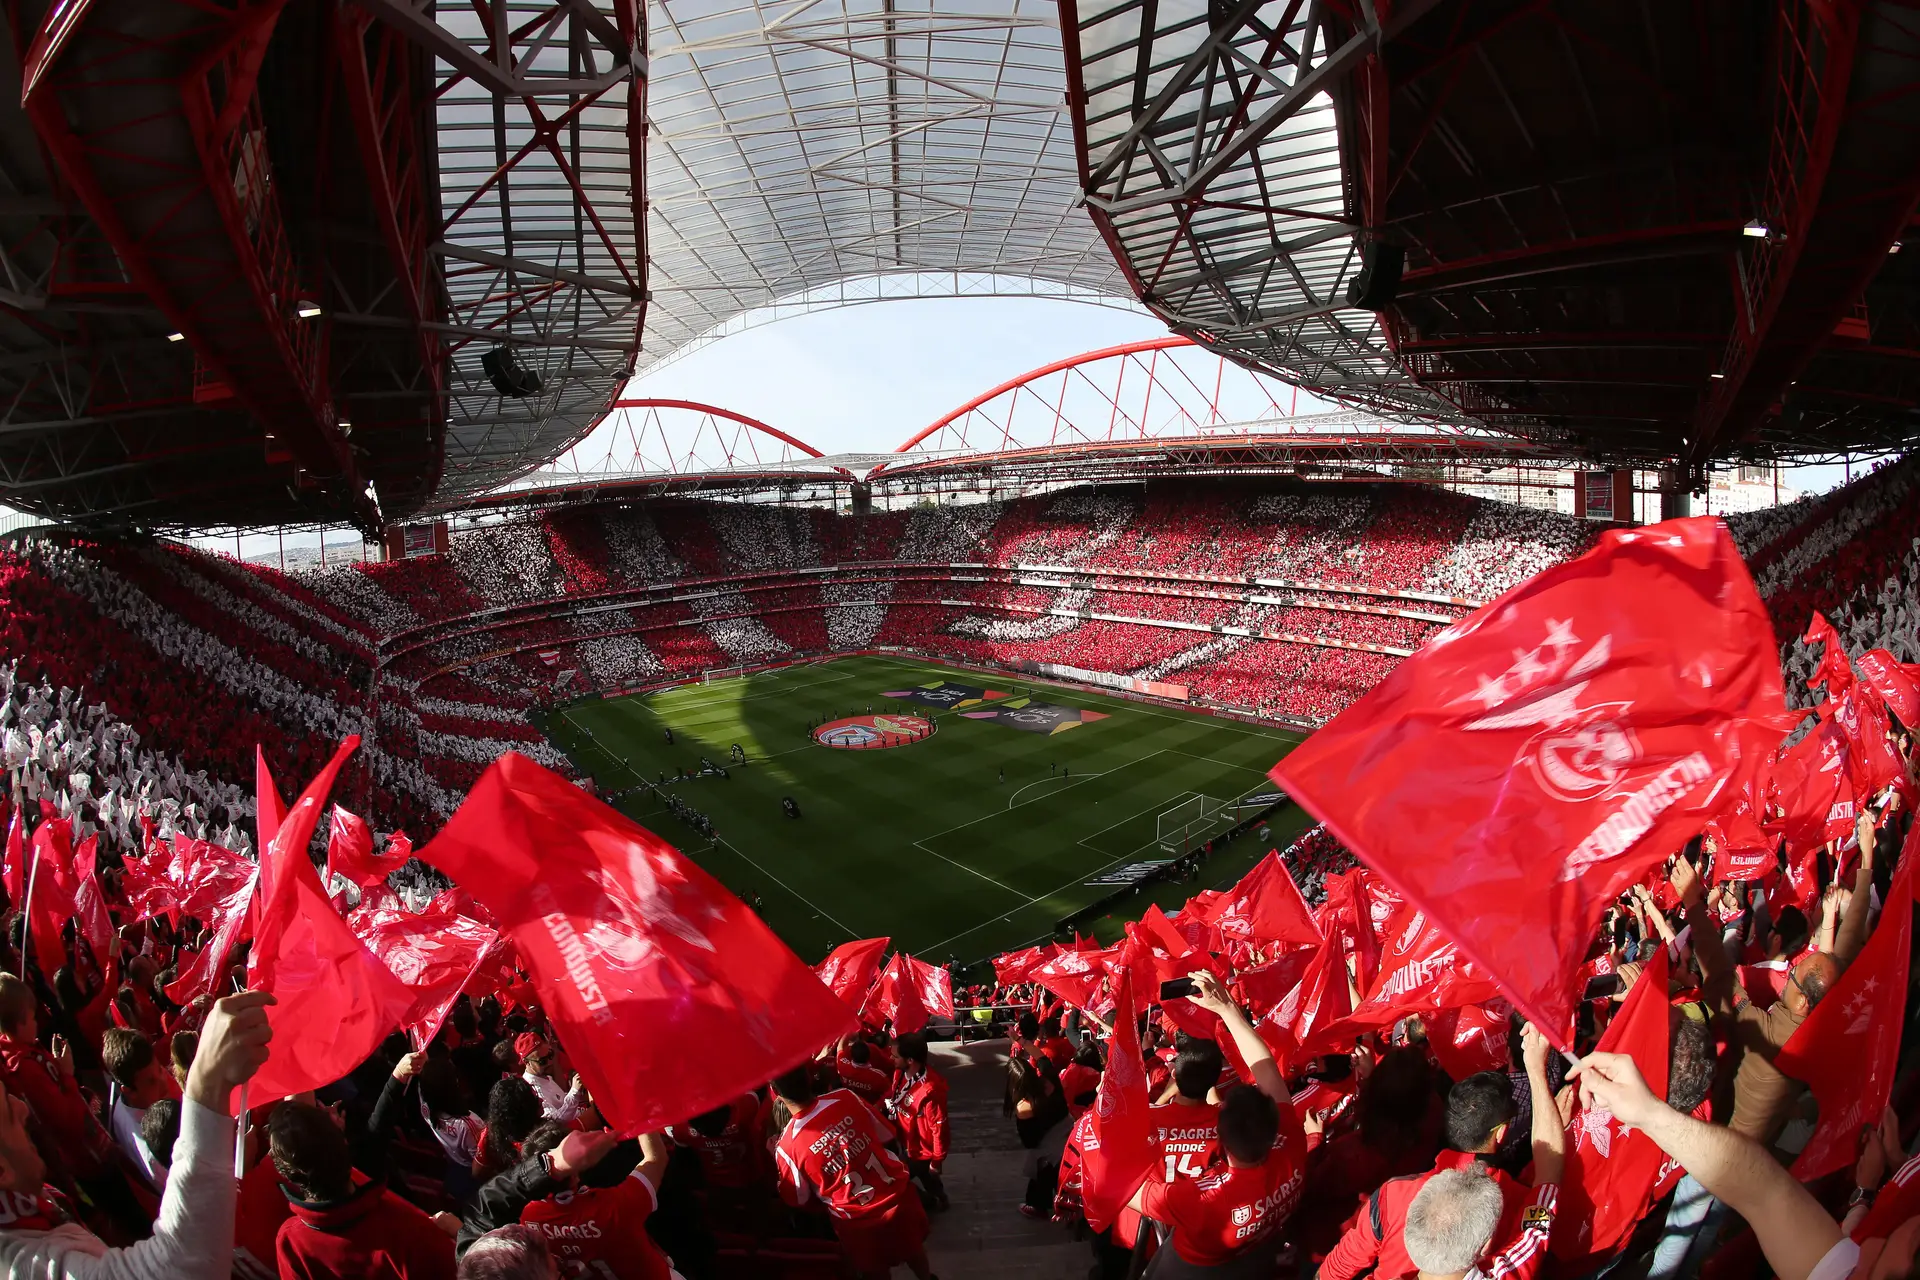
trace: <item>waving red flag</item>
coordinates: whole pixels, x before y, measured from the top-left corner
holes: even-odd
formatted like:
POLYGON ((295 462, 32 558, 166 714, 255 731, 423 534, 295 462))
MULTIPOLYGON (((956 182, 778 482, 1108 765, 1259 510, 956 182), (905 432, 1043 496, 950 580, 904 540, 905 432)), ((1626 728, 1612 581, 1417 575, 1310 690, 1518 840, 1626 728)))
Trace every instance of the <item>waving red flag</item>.
POLYGON ((858 1011, 879 972, 882 959, 890 942, 888 936, 845 943, 835 948, 814 970, 821 982, 852 1010, 858 1011))
POLYGON ((66 818, 47 816, 33 834, 26 893, 29 928, 34 955, 44 976, 50 981, 57 970, 67 963, 62 931, 66 921, 74 915, 78 886, 72 868, 71 824, 66 818))
POLYGON ((1278 854, 1270 851, 1232 890, 1212 904, 1210 918, 1224 938, 1266 942, 1318 943, 1322 938, 1307 905, 1278 854))
POLYGON ((280 1097, 331 1084, 366 1060, 412 1005, 413 995, 360 941, 331 905, 307 852, 327 796, 358 738, 349 736, 282 818, 263 852, 262 881, 271 883, 271 893, 262 895, 248 970, 249 987, 274 993, 278 1002, 267 1010, 274 1037, 269 1057, 250 1085, 258 1097, 280 1097))
POLYGON ((1500 997, 1500 987, 1475 966, 1433 920, 1413 903, 1404 904, 1391 923, 1377 978, 1358 1006, 1337 1024, 1331 1024, 1311 1046, 1317 1050, 1346 1043, 1352 1036, 1392 1024, 1411 1014, 1427 1014, 1486 1003, 1500 997))
POLYGON ((23 812, 16 807, 11 815, 5 847, 4 886, 9 905, 15 909, 22 908, 27 863, 24 818, 23 812))
POLYGON ((402 833, 390 838, 387 853, 376 857, 373 851, 373 835, 365 820, 336 804, 331 815, 327 856, 328 884, 336 873, 362 887, 384 883, 389 875, 403 866, 411 856, 411 846, 402 833))
POLYGON ((1718 519, 1693 518, 1604 533, 1594 551, 1536 576, 1436 636, 1360 700, 1279 762, 1271 776, 1407 898, 1418 905, 1563 1048, 1579 991, 1574 980, 1603 913, 1618 895, 1699 829, 1775 750, 1786 718, 1770 620, 1725 526, 1718 519))
POLYGON ((1768 783, 1771 799, 1783 812, 1765 825, 1780 830, 1790 844, 1799 849, 1823 844, 1828 839, 1843 838, 1853 827, 1855 803, 1847 732, 1832 718, 1823 718, 1805 737, 1784 752, 1773 765, 1768 783))
POLYGON ((435 1037, 457 997, 500 940, 498 930, 462 916, 408 912, 395 906, 358 909, 347 921, 351 930, 394 976, 412 992, 412 999, 400 1022, 415 1050, 424 1049, 435 1037))
POLYGON ((1059 953, 1059 947, 1051 942, 998 955, 992 961, 997 982, 1008 985, 1020 984, 1031 980, 1032 971, 1059 953))
POLYGON ((1105 951, 1066 950, 1031 970, 1030 979, 1069 1004, 1084 1011, 1093 1012, 1107 975, 1106 961, 1109 955, 1117 956, 1120 948, 1116 946, 1105 951))
POLYGON ((1343 948, 1337 939, 1329 938, 1315 953, 1298 985, 1255 1026, 1284 1072, 1289 1062, 1311 1052, 1307 1047, 1316 1044, 1350 1048, 1352 1044, 1327 1035, 1328 1028, 1336 1026, 1350 1013, 1352 1006, 1343 948))
POLYGON ((1735 805, 1707 823, 1704 832, 1711 847, 1712 862, 1709 881, 1714 884, 1762 879, 1777 866, 1778 837, 1769 835, 1756 820, 1744 796, 1735 805))
POLYGON ((1901 1034, 1908 974, 1915 863, 1920 860, 1920 825, 1909 836, 1881 918, 1858 957, 1783 1046, 1774 1063, 1783 1074, 1808 1084, 1819 1104, 1819 1125, 1792 1168, 1794 1177, 1804 1182, 1852 1164, 1858 1155, 1857 1141, 1862 1125, 1875 1123, 1888 1103, 1901 1034))
POLYGON ((490 911, 530 967, 561 1041, 609 1124, 627 1135, 651 1131, 735 1098, 810 1056, 822 1045, 854 1029, 855 1017, 750 909, 660 838, 525 756, 507 752, 491 765, 445 828, 419 855, 463 885, 490 911))
POLYGON ((1877 648, 1862 655, 1857 663, 1861 677, 1876 690, 1903 724, 1910 729, 1920 728, 1920 664, 1902 664, 1885 648, 1877 648))
POLYGON ((908 1034, 922 1031, 932 1016, 955 1017, 950 975, 945 969, 930 965, 902 953, 896 953, 882 971, 866 1007, 891 1022, 895 1033, 908 1034))
POLYGON ((1823 686, 1827 699, 1838 700, 1854 683, 1854 674, 1839 636, 1828 620, 1819 611, 1814 611, 1802 640, 1807 645, 1818 644, 1822 646, 1822 654, 1814 673, 1808 680, 1809 687, 1823 686))
POLYGON ((1508 1035, 1511 1007, 1504 998, 1442 1011, 1425 1019, 1428 1045, 1435 1059, 1452 1080, 1459 1081, 1479 1072, 1488 1070, 1507 1071, 1511 1065, 1508 1035))
POLYGON ((1134 1004, 1131 967, 1122 966, 1115 977, 1118 1015, 1108 1045, 1106 1064, 1090 1111, 1092 1117, 1082 1145, 1082 1186, 1083 1210, 1089 1226, 1097 1232, 1110 1226, 1152 1169, 1154 1153, 1148 1139, 1150 1121, 1147 1083, 1136 1018, 1127 1012, 1134 1004))
MULTIPOLYGON (((1650 1209, 1654 1191, 1668 1159, 1648 1135, 1621 1124, 1604 1107, 1576 1112, 1569 1129, 1566 1165, 1560 1192, 1560 1213, 1565 1225, 1553 1231, 1549 1252, 1564 1264, 1564 1274, 1582 1276, 1614 1253, 1650 1209)), ((1597 1051, 1630 1055, 1656 1099, 1667 1097, 1670 1053, 1669 952, 1660 946, 1596 1047, 1597 1051)))
POLYGON ((177 1004, 185 1005, 204 994, 228 994, 223 988, 226 972, 234 947, 251 934, 252 905, 259 882, 258 875, 250 875, 222 900, 199 913, 214 930, 213 938, 193 959, 191 964, 184 965, 175 981, 165 988, 168 998, 177 1004))

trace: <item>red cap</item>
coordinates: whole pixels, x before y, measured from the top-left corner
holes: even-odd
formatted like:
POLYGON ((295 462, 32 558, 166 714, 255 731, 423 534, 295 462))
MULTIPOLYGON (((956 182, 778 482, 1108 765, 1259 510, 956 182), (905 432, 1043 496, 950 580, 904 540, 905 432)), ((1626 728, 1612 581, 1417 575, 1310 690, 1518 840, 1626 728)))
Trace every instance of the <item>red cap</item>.
POLYGON ((524 1032, 514 1040, 514 1053, 524 1062, 526 1058, 543 1047, 544 1042, 540 1036, 532 1032, 524 1032))

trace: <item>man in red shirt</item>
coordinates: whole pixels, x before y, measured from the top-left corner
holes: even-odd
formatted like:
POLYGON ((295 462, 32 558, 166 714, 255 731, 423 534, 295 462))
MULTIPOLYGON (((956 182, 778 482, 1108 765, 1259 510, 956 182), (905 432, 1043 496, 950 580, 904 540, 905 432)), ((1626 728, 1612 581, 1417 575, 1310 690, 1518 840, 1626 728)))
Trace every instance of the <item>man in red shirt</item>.
POLYGON ((708 1191, 745 1192, 765 1184, 769 1173, 761 1126, 762 1102, 752 1093, 742 1095, 683 1124, 668 1127, 664 1132, 671 1143, 692 1150, 699 1161, 708 1191))
POLYGON ((817 1096, 807 1063, 776 1077, 773 1090, 793 1114, 775 1147, 781 1196, 796 1207, 816 1195, 824 1202, 852 1269, 864 1276, 885 1278, 896 1264, 905 1263, 919 1280, 932 1280, 924 1243, 929 1229, 925 1210, 912 1188, 905 1165, 886 1147, 890 1137, 885 1122, 853 1093, 843 1089, 817 1096))
MULTIPOLYGON (((1528 1210, 1536 1194, 1483 1161, 1498 1147, 1516 1111, 1506 1076, 1486 1071, 1456 1084, 1448 1099, 1446 1131, 1451 1150, 1442 1152, 1433 1169, 1424 1174, 1388 1180, 1374 1193, 1365 1209, 1320 1266, 1320 1280, 1351 1280, 1371 1268, 1376 1280, 1398 1280, 1420 1270, 1407 1251, 1405 1237, 1408 1210, 1428 1181, 1446 1170, 1463 1170, 1485 1175, 1500 1192, 1504 1208, 1491 1246, 1503 1251, 1524 1233, 1528 1210)), ((1552 1048, 1530 1025, 1523 1030, 1523 1057, 1533 1099, 1534 1189, 1558 1183, 1565 1154, 1565 1135, 1547 1076, 1547 1061, 1552 1048)))
POLYGON ((1194 1266, 1217 1266, 1257 1251, 1278 1251, 1281 1230, 1301 1195, 1307 1151, 1306 1137, 1272 1053, 1212 973, 1195 972, 1193 1003, 1220 1016, 1248 1067, 1254 1085, 1233 1087, 1221 1102, 1217 1123, 1218 1149, 1225 1158, 1196 1179, 1177 1175, 1172 1182, 1150 1178, 1133 1197, 1132 1208, 1170 1228, 1170 1244, 1182 1261, 1194 1266))
POLYGON ((929 1068, 927 1043, 923 1034, 902 1035, 896 1045, 901 1068, 895 1074, 889 1109, 902 1140, 911 1177, 920 1182, 937 1207, 943 1210, 950 1206, 939 1172, 948 1152, 948 1085, 944 1075, 929 1068))
POLYGON ((879 1107, 888 1097, 891 1084, 891 1071, 877 1062, 872 1048, 863 1038, 849 1037, 843 1042, 834 1064, 842 1086, 854 1093, 871 1106, 879 1107))
MULTIPOLYGON (((1206 1173, 1214 1157, 1218 1138, 1219 1103, 1210 1100, 1223 1069, 1223 1056, 1218 1045, 1210 1040, 1191 1038, 1182 1033, 1182 1041, 1171 1063, 1171 1083, 1174 1091, 1170 1100, 1150 1107, 1148 1140, 1154 1151, 1153 1170, 1148 1176, 1148 1182, 1173 1183, 1177 1178, 1198 1179, 1206 1173)), ((1114 1241, 1124 1248, 1134 1248, 1141 1215, 1130 1207, 1122 1209, 1113 1227, 1114 1241)))
POLYGON ((345 1135, 326 1111, 311 1104, 289 1101, 277 1106, 269 1124, 272 1163, 288 1185, 292 1215, 280 1227, 275 1247, 281 1280, 450 1280, 456 1275, 454 1241, 459 1221, 446 1213, 432 1218, 379 1183, 356 1179, 345 1135))
MULTIPOLYGON (((563 1276, 618 1277, 622 1280, 667 1280, 675 1274, 671 1264, 646 1230, 646 1221, 658 1205, 657 1188, 666 1170, 670 1148, 664 1136, 655 1132, 640 1137, 641 1161, 628 1174, 618 1175, 619 1163, 607 1158, 617 1147, 610 1147, 590 1166, 566 1180, 567 1186, 523 1207, 519 1221, 540 1228, 563 1276)), ((542 1155, 557 1148, 570 1132, 566 1126, 549 1122, 530 1134, 522 1149, 529 1155, 542 1155)))

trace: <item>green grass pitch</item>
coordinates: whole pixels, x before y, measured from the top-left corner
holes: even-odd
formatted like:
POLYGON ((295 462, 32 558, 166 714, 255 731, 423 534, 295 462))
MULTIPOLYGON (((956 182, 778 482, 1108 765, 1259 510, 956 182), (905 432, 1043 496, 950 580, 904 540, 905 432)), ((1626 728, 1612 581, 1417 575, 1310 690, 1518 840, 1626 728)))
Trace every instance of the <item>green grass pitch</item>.
MULTIPOLYGON (((671 789, 688 805, 710 816, 717 839, 711 843, 644 789, 615 801, 622 810, 681 849, 738 893, 758 893, 768 923, 810 963, 849 939, 881 935, 926 960, 970 963, 1050 934, 1055 922, 1113 892, 1084 884, 1106 868, 1165 856, 1155 844, 1157 815, 1196 793, 1227 801, 1272 789, 1264 774, 1299 738, 1235 721, 1071 689, 886 657, 859 657, 812 663, 627 698, 578 702, 544 718, 549 738, 608 793, 711 759, 731 774, 676 780, 671 789), (1047 735, 884 698, 884 694, 943 679, 1103 713, 1105 717, 1047 735), (895 710, 934 719, 938 732, 921 742, 889 749, 839 750, 815 743, 807 728, 812 720, 895 710), (748 754, 745 768, 729 765, 729 748, 737 742, 748 754), (794 796, 802 817, 785 818, 779 799, 794 796)), ((1273 822, 1271 842, 1242 837, 1211 859, 1197 882, 1149 885, 1093 931, 1109 939, 1155 900, 1170 909, 1196 890, 1232 882, 1276 843, 1291 841, 1307 820, 1291 806, 1273 822)))

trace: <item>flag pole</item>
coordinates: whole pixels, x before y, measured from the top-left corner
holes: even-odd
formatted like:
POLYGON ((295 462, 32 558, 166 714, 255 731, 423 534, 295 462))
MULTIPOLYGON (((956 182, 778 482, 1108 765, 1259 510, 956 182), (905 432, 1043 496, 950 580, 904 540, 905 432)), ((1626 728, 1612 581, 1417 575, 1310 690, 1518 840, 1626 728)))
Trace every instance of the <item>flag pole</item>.
POLYGON ((30 913, 30 906, 40 861, 36 847, 29 842, 26 855, 29 861, 21 911, 23 925, 20 964, 20 979, 26 982, 27 958, 32 945, 32 925, 30 913))
POLYGON ((233 1160, 233 1176, 236 1182, 242 1181, 246 1173, 245 1155, 249 1116, 248 1105, 248 1085, 244 1081, 239 1087, 233 1160))

